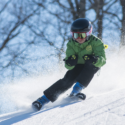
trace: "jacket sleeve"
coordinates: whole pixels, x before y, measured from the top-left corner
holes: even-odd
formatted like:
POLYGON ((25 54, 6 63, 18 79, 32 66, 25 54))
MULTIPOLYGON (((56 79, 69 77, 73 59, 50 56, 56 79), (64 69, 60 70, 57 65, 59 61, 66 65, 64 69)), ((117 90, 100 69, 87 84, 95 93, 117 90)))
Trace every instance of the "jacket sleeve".
POLYGON ((106 61, 105 50, 104 45, 101 40, 97 40, 99 41, 94 41, 93 52, 94 55, 99 57, 97 62, 95 63, 97 64, 93 64, 97 67, 102 67, 105 63, 106 65, 106 61))
MULTIPOLYGON (((67 57, 71 57, 70 56, 75 54, 75 52, 71 45, 71 41, 70 40, 67 44, 66 55, 65 61, 66 60, 69 58, 67 57)), ((75 66, 68 66, 65 62, 65 67, 69 70, 73 69, 75 66)))

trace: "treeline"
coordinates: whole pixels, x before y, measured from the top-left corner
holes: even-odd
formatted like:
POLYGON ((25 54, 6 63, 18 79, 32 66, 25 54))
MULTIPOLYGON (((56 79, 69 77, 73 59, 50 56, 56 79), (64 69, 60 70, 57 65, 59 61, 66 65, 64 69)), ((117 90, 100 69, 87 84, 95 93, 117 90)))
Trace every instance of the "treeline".
POLYGON ((11 75, 13 77, 19 74, 30 73, 32 68, 29 66, 33 65, 30 63, 43 60, 49 57, 51 62, 51 57, 57 57, 58 61, 62 61, 62 56, 65 51, 65 46, 70 34, 70 26, 73 21, 78 18, 88 18, 92 22, 93 26, 93 33, 102 39, 111 37, 110 34, 113 34, 115 38, 115 36, 119 36, 120 40, 117 42, 120 42, 120 47, 125 46, 125 0, 1 0, 0 3, 0 74, 2 78, 6 77, 11 75), (34 47, 37 47, 37 49, 35 48, 39 53, 34 51, 34 47), (45 55, 40 49, 44 49, 45 55), (47 49, 49 46, 49 52, 47 49), (54 52, 50 51, 53 50, 54 52))

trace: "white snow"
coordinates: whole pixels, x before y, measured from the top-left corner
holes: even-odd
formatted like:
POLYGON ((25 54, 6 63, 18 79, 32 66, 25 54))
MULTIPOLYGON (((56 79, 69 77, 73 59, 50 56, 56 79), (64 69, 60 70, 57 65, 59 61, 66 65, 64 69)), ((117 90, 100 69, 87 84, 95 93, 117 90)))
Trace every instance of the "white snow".
POLYGON ((116 54, 112 55, 107 58, 107 64, 102 68, 99 76, 95 75, 89 86, 83 91, 87 96, 87 99, 84 101, 73 99, 66 98, 66 94, 70 93, 71 89, 59 97, 59 98, 56 102, 47 104, 43 109, 37 112, 34 112, 31 107, 31 103, 39 97, 42 96, 42 92, 53 83, 59 79, 62 78, 66 71, 67 70, 63 70, 63 72, 59 73, 53 72, 55 73, 40 77, 35 77, 24 79, 20 81, 18 80, 10 84, 0 84, 0 125, 125 125, 125 60, 123 55, 121 56, 116 54))
POLYGON ((37 112, 33 112, 31 109, 27 109, 23 111, 20 111, 8 114, 2 115, 0 117, 0 125, 12 125, 10 124, 17 125, 124 125, 125 123, 125 89, 120 89, 122 90, 118 90, 106 93, 101 95, 97 95, 93 97, 89 98, 85 101, 76 100, 73 102, 72 103, 70 99, 69 102, 65 98, 65 103, 63 102, 61 103, 62 100, 58 101, 58 105, 57 102, 55 105, 49 104, 47 104, 52 106, 46 107, 42 110, 37 112))

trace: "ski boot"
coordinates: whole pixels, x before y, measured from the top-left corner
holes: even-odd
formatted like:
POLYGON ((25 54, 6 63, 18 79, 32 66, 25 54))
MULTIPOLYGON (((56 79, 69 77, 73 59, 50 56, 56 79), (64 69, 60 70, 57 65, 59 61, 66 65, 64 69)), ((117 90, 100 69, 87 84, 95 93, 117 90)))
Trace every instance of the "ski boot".
POLYGON ((86 95, 83 93, 79 93, 75 96, 83 100, 87 99, 86 98, 86 95))
POLYGON ((35 101, 32 103, 32 107, 36 110, 39 110, 46 104, 50 101, 44 94, 43 96, 39 98, 35 101))
POLYGON ((82 93, 80 93, 84 87, 83 85, 78 82, 74 85, 74 86, 72 91, 69 96, 70 97, 74 97, 75 96, 83 100, 87 99, 86 98, 86 95, 82 93))

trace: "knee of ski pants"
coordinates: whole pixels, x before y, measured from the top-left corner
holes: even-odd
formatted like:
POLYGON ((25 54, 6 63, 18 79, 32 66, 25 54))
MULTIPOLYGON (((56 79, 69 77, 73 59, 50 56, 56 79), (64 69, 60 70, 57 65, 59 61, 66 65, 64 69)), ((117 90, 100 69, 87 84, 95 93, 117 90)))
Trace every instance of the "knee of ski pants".
POLYGON ((86 71, 90 72, 95 74, 100 68, 99 67, 95 67, 93 64, 89 63, 85 63, 84 68, 85 66, 86 71))
POLYGON ((94 76, 94 75, 99 69, 100 68, 96 67, 94 65, 90 67, 85 66, 79 75, 76 80, 78 80, 76 81, 80 83, 85 87, 87 87, 94 76))

